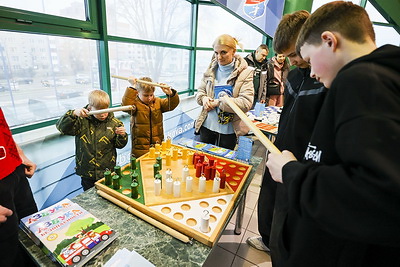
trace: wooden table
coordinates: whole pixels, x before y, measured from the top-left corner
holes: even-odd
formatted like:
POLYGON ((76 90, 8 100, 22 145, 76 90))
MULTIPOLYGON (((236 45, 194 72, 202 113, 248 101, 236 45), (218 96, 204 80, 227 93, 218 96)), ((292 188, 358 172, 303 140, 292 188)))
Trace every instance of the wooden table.
MULTIPOLYGON (((202 266, 213 248, 211 248, 195 240, 190 244, 186 244, 174 238, 155 227, 129 213, 99 196, 96 192, 95 187, 71 199, 77 203, 107 224, 111 226, 119 235, 115 241, 84 266, 100 266, 104 264, 120 249, 125 248, 129 250, 134 250, 156 266, 202 266)), ((259 157, 252 157, 250 163, 253 167, 246 182, 243 187, 234 208, 225 223, 225 228, 239 204, 236 228, 234 233, 240 233, 242 217, 245 204, 245 193, 253 178, 257 168, 263 159, 259 157)), ((39 266, 58 266, 49 259, 29 238, 21 229, 19 234, 20 242, 39 266)))

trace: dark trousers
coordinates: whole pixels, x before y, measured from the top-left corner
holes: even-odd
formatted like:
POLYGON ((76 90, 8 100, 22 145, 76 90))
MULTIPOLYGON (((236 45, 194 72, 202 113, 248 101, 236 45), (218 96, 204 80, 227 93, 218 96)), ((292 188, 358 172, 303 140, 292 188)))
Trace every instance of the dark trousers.
POLYGON ((272 222, 275 203, 275 199, 277 187, 277 184, 272 178, 267 167, 264 172, 264 173, 258 200, 258 229, 264 243, 266 245, 270 248, 270 238, 272 222))
POLYGON ((0 180, 0 205, 12 210, 13 211, 13 215, 7 218, 6 222, 0 224, 0 251, 2 256, 0 256, 0 266, 4 267, 7 266, 28 266, 25 260, 27 259, 26 253, 19 247, 18 235, 19 223, 20 219, 38 211, 32 192, 24 171, 25 165, 20 165, 15 171, 8 176, 0 180))
POLYGON ((217 132, 209 130, 208 128, 201 126, 200 131, 199 129, 200 135, 200 141, 206 143, 233 150, 235 148, 237 140, 236 134, 221 134, 217 132))

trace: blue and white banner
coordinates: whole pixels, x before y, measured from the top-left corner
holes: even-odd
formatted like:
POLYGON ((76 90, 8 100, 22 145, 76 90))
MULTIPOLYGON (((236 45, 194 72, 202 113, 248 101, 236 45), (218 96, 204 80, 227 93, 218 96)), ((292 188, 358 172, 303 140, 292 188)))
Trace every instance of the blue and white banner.
POLYGON ((248 21, 256 26, 270 36, 273 37, 276 29, 282 16, 283 12, 284 4, 285 0, 211 0, 215 3, 226 7, 248 21))

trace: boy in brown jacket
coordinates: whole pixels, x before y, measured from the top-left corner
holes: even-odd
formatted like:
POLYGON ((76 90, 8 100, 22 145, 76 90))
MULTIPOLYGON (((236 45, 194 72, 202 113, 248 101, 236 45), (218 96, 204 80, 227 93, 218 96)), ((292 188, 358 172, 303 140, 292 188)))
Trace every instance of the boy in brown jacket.
MULTIPOLYGON (((139 157, 148 152, 151 145, 162 142, 164 138, 163 121, 163 113, 175 109, 178 105, 180 100, 177 91, 169 87, 161 87, 161 88, 167 97, 163 99, 154 96, 155 86, 137 82, 137 78, 131 77, 127 80, 131 83, 131 87, 127 88, 122 99, 122 105, 132 105, 136 108, 129 112, 131 115, 131 124, 132 152, 134 156, 139 157)), ((151 78, 143 77, 139 79, 141 80, 152 82, 151 78)))

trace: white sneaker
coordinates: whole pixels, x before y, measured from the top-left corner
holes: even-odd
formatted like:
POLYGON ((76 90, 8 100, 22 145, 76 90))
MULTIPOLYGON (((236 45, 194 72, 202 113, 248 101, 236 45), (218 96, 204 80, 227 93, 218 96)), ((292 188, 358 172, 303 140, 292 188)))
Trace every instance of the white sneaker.
POLYGON ((270 249, 263 243, 262 238, 261 236, 257 236, 253 237, 249 237, 246 241, 250 246, 259 250, 264 251, 269 253, 270 251, 270 249))

